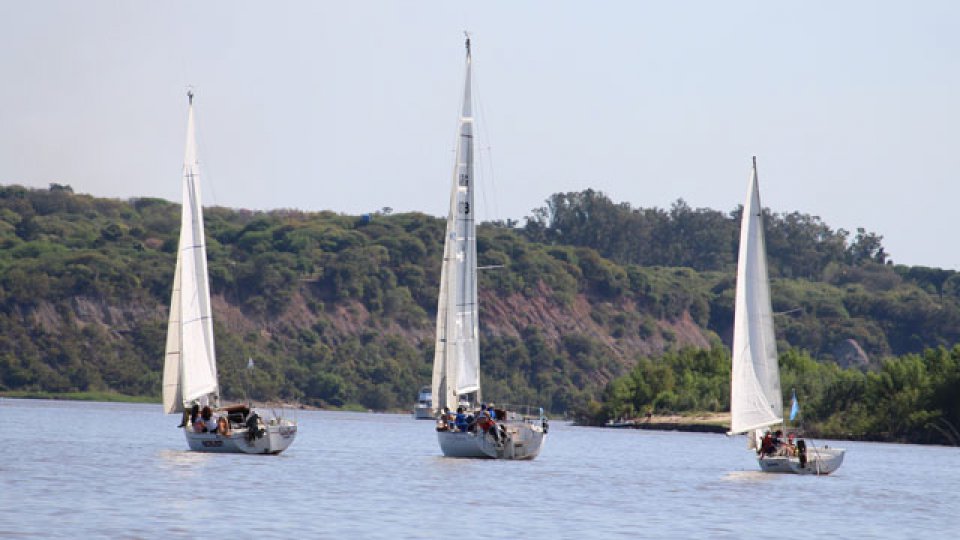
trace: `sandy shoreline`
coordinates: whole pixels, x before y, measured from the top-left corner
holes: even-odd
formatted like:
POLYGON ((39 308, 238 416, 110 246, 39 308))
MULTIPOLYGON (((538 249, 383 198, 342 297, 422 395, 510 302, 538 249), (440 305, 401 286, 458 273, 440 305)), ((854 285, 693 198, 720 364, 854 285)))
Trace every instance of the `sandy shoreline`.
POLYGON ((619 419, 608 423, 601 427, 613 428, 642 429, 676 431, 726 433, 729 428, 730 417, 729 413, 700 413, 687 415, 654 415, 629 419, 619 419))

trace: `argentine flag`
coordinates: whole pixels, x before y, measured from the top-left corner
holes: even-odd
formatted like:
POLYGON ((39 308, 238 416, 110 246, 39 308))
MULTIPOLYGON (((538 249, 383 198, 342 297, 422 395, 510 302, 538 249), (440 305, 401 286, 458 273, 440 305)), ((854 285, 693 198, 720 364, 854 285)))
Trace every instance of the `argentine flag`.
POLYGON ((795 390, 793 390, 792 395, 792 401, 789 419, 793 422, 799 414, 800 410, 796 395, 795 390))

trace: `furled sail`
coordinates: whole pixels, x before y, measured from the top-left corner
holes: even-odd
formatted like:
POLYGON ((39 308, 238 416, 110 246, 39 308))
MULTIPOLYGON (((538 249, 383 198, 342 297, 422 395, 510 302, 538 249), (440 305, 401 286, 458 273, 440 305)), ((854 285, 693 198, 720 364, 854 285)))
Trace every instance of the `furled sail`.
POLYGON ((480 391, 476 246, 474 211, 474 121, 471 102, 471 65, 470 42, 467 38, 466 71, 463 101, 459 124, 456 160, 452 183, 441 274, 440 292, 438 300, 437 330, 432 389, 438 411, 446 406, 455 409, 460 395, 480 391))
POLYGON ((732 354, 731 400, 731 433, 741 433, 783 422, 783 410, 770 294, 756 162, 755 157, 748 192, 743 210, 737 273, 734 327, 732 354))
POLYGON ((188 119, 187 139, 183 171, 181 229, 169 319, 165 361, 163 395, 164 408, 168 413, 182 410, 185 404, 209 395, 217 396, 218 388, 204 233, 199 181, 200 177, 196 152, 194 118, 191 92, 188 119))

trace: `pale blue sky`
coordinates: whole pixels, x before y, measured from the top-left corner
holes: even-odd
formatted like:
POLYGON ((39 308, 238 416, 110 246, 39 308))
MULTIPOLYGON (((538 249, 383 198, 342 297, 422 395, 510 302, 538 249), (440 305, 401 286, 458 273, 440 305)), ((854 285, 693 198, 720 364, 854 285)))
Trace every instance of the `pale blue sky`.
POLYGON ((205 204, 261 209, 292 208, 362 213, 386 207, 445 215, 463 68, 462 30, 473 32, 485 169, 494 171, 478 201, 483 219, 522 218, 554 192, 594 188, 634 205, 667 207, 680 196, 695 206, 731 211, 745 196, 751 155, 758 155, 764 206, 819 215, 833 227, 864 227, 882 234, 895 262, 960 268, 960 242, 954 241, 960 165, 960 1, 814 1, 540 2, 366 1, 314 2, 0 0, 0 182, 45 187, 51 182, 69 183, 76 191, 111 197, 155 196, 178 201, 186 117, 185 85, 195 85, 205 204))

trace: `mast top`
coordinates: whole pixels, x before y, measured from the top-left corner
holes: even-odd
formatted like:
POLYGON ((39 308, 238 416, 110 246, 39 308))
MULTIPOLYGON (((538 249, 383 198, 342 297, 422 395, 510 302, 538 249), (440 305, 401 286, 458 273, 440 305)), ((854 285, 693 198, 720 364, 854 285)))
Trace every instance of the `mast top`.
POLYGON ((192 87, 188 87, 188 91, 187 93, 189 105, 193 104, 194 93, 193 92, 192 87))
POLYGON ((754 156, 752 157, 753 167, 756 168, 756 156, 754 156))
POLYGON ((465 38, 465 45, 467 56, 470 56, 471 52, 471 43, 470 36, 469 32, 465 31, 464 30, 465 38))

